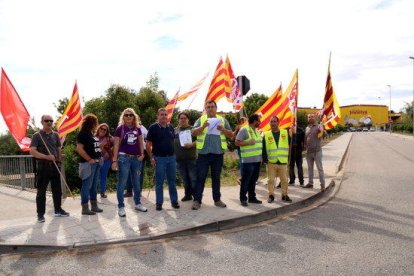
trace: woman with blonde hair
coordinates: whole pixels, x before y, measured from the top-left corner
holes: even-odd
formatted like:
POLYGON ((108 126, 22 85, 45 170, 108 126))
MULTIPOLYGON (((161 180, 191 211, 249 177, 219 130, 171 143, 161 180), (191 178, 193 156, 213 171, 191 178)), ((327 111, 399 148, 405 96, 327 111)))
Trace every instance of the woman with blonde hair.
POLYGON ((103 158, 103 164, 100 170, 100 185, 99 189, 101 198, 107 198, 106 191, 106 185, 108 172, 110 168, 113 155, 113 150, 114 140, 110 133, 108 124, 102 122, 97 128, 96 135, 99 140, 99 146, 101 150, 101 154, 103 158))
MULTIPOLYGON (((145 170, 145 164, 147 160, 148 162, 148 156, 145 151, 146 147, 146 140, 148 132, 147 128, 143 125, 139 116, 138 114, 137 117, 138 124, 144 139, 144 158, 142 161, 141 167, 140 182, 140 194, 141 192, 143 187, 143 183, 145 170)), ((124 195, 124 197, 132 197, 133 195, 133 188, 132 179, 133 178, 129 177, 126 186, 126 191, 124 195)))
POLYGON ((139 177, 141 173, 141 164, 144 157, 144 151, 143 136, 138 123, 138 116, 132 108, 126 108, 121 114, 119 121, 119 123, 114 135, 114 151, 112 165, 113 170, 119 170, 117 188, 118 210, 118 214, 121 218, 126 216, 124 201, 124 191, 127 180, 130 173, 132 178, 134 194, 135 209, 142 212, 146 212, 148 209, 141 204, 140 193, 140 188, 139 177))

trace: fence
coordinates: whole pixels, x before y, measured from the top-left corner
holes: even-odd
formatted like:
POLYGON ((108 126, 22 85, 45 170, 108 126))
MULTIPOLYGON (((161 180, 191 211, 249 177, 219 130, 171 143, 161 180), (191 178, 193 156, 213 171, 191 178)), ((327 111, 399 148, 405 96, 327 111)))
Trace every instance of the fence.
MULTIPOLYGON (((18 188, 23 190, 30 189, 36 189, 35 185, 34 160, 33 156, 29 155, 0 155, 0 185, 7 185, 10 187, 18 188)), ((66 188, 62 180, 61 182, 62 192, 65 197, 66 192, 66 188)), ((64 176, 64 162, 62 162, 62 172, 64 176)), ((48 191, 50 191, 50 184, 48 187, 48 191)))

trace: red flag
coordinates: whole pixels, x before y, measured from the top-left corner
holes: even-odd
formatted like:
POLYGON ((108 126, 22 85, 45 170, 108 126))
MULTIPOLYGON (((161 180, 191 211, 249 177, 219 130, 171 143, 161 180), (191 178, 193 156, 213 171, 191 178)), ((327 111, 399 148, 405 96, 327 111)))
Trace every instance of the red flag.
POLYGON ((1 70, 0 97, 0 110, 7 126, 11 134, 14 138, 18 144, 20 148, 24 151, 29 151, 31 139, 26 136, 27 127, 30 116, 28 112, 20 98, 16 90, 7 76, 3 68, 1 70))

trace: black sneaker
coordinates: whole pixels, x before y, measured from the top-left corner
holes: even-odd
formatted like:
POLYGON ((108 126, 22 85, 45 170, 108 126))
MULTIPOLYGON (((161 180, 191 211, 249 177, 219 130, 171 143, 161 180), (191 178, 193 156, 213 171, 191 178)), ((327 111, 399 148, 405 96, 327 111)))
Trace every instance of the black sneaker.
POLYGON ((281 183, 279 183, 276 188, 278 189, 281 188, 281 183))
POLYGON ((248 204, 247 201, 241 201, 241 205, 245 207, 249 205, 248 204))
POLYGON ((38 223, 44 223, 45 221, 45 217, 42 215, 38 215, 37 220, 38 223))
POLYGON ((132 197, 133 195, 133 193, 132 192, 128 192, 128 191, 124 193, 124 197, 132 197))
POLYGON ((68 217, 70 214, 64 210, 62 209, 58 210, 60 211, 55 211, 54 216, 57 217, 68 217))
POLYGON ((288 202, 291 203, 292 201, 289 197, 288 195, 284 195, 286 196, 282 196, 282 201, 288 202))
POLYGON ((274 200, 274 195, 269 195, 267 202, 270 203, 272 203, 274 200))
POLYGON ((161 211, 162 209, 162 204, 156 204, 156 209, 157 211, 161 211))
POLYGON ((303 187, 304 186, 304 182, 302 182, 304 181, 300 182, 300 186, 303 187))
POLYGON ((294 185, 295 183, 295 181, 289 181, 288 185, 289 184, 290 185, 294 185))
POLYGON ((262 204, 262 201, 261 201, 256 198, 251 198, 253 199, 249 199, 248 202, 251 203, 258 204, 262 204))
POLYGON ((179 209, 180 207, 180 205, 176 202, 172 203, 171 206, 175 209, 179 209))

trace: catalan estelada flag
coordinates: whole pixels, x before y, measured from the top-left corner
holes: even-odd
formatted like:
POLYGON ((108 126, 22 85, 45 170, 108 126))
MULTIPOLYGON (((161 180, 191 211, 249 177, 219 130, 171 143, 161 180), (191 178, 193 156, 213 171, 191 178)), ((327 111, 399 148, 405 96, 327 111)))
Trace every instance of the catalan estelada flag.
POLYGON ((172 100, 170 100, 167 104, 165 108, 167 111, 167 123, 170 123, 172 117, 174 112, 175 106, 178 100, 179 96, 180 88, 176 93, 172 100))
POLYGON ((0 93, 0 111, 9 130, 11 134, 23 152, 24 151, 29 151, 31 139, 26 136, 27 129, 28 123, 30 116, 26 108, 13 85, 6 74, 3 68, 1 68, 0 93))
POLYGON ((229 57, 227 55, 226 60, 226 67, 228 76, 226 78, 228 86, 226 86, 225 90, 227 100, 233 104, 233 109, 237 111, 239 111, 243 106, 243 95, 241 91, 240 92, 240 87, 231 65, 229 57))
POLYGON ((217 103, 221 98, 226 96, 226 90, 229 85, 228 80, 229 79, 226 66, 221 57, 220 58, 220 59, 211 82, 210 85, 205 101, 213 100, 217 103))
POLYGON ((56 124, 58 133, 61 139, 65 137, 68 134, 76 130, 81 125, 83 117, 82 115, 82 111, 80 103, 80 99, 78 90, 77 83, 75 83, 72 95, 66 108, 63 114, 58 120, 56 124))
POLYGON ((284 94, 282 101, 283 104, 288 106, 288 108, 285 108, 283 114, 279 115, 278 116, 280 120, 279 123, 279 128, 284 129, 288 128, 289 127, 293 124, 295 124, 296 118, 297 109, 298 89, 298 70, 296 70, 290 84, 284 94))
POLYGON ((328 74, 326 82, 324 101, 322 110, 321 121, 323 125, 325 130, 333 129, 338 123, 340 119, 341 115, 340 111, 339 104, 335 95, 332 83, 330 71, 330 59, 329 57, 328 74))

